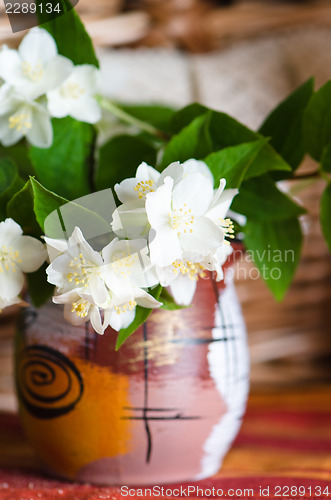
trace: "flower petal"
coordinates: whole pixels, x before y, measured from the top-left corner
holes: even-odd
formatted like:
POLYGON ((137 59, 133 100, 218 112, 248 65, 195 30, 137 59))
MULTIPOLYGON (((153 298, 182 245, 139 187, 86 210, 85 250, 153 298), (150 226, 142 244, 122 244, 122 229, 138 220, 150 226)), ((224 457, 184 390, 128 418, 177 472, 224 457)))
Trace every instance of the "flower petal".
POLYGON ((130 202, 137 202, 138 198, 138 193, 133 189, 136 187, 137 183, 137 179, 135 178, 129 178, 124 180, 120 183, 115 184, 114 188, 117 195, 117 196, 122 203, 130 202))
POLYGON ((138 166, 136 174, 136 182, 143 181, 153 180, 155 184, 159 179, 161 174, 154 168, 150 166, 145 162, 143 162, 138 166))
POLYGON ((23 234, 23 232, 20 226, 13 219, 9 218, 2 222, 0 222, 0 247, 4 246, 2 245, 10 246, 12 241, 19 237, 23 234))
POLYGON ((213 188, 208 179, 200 173, 196 173, 183 178, 178 184, 176 184, 173 190, 173 209, 183 209, 184 205, 191 209, 193 214, 198 215, 203 215, 209 207, 213 196, 213 188))
POLYGON ((74 66, 71 60, 61 55, 56 55, 55 57, 45 64, 44 71, 45 76, 41 82, 42 86, 42 94, 46 93, 58 87, 69 77, 73 70, 74 66))
POLYGON ((68 304, 70 303, 64 305, 64 318, 71 324, 75 326, 78 326, 85 323, 89 320, 89 314, 86 316, 79 316, 74 312, 72 312, 72 303, 68 304))
POLYGON ((32 109, 32 125, 27 134, 27 138, 31 144, 37 147, 42 148, 48 148, 52 145, 53 139, 53 130, 49 115, 46 109, 42 106, 36 104, 32 109))
POLYGON ((5 147, 9 147, 15 144, 22 139, 23 135, 23 129, 13 128, 9 128, 9 120, 11 115, 15 114, 16 110, 6 116, 2 116, 0 120, 0 139, 2 143, 5 147))
POLYGON ((83 96, 82 98, 74 99, 70 99, 70 105, 68 102, 68 114, 76 120, 84 122, 93 124, 98 122, 101 118, 101 110, 99 105, 93 96, 83 96))
POLYGON ((192 252, 196 252, 201 255, 205 255, 222 244, 224 238, 223 231, 214 224, 211 220, 206 217, 195 217, 192 226, 192 233, 189 232, 185 233, 182 232, 179 237, 180 243, 184 251, 192 252))
POLYGON ((91 324, 93 328, 98 334, 103 335, 106 327, 102 324, 101 319, 100 311, 98 307, 92 305, 90 308, 90 312, 89 317, 91 324))
POLYGON ((85 239, 81 230, 76 226, 73 232, 68 241, 69 246, 72 252, 82 253, 85 259, 90 261, 94 264, 101 267, 103 265, 103 261, 100 253, 94 250, 85 239))
POLYGON ((35 271, 42 265, 46 258, 47 254, 43 244, 35 238, 28 236, 22 236, 12 242, 14 250, 18 250, 21 261, 19 265, 22 271, 30 273, 35 271))
POLYGON ((61 118, 68 116, 70 111, 70 100, 64 99, 61 95, 61 86, 60 88, 52 90, 47 93, 47 107, 49 112, 52 117, 61 118))
POLYGON ((37 64, 43 64, 55 57, 57 54, 57 47, 55 41, 51 35, 44 29, 36 27, 29 31, 27 35, 23 39, 19 47, 18 52, 23 61, 29 62, 34 65, 37 64))
POLYGON ((120 237, 134 239, 148 236, 148 232, 150 228, 144 204, 144 202, 137 201, 130 201, 121 205, 117 210, 115 210, 112 216, 113 218, 111 226, 115 234, 120 237))
POLYGON ((21 291, 23 287, 24 281, 24 277, 22 272, 18 269, 14 272, 11 266, 3 262, 0 262, 0 297, 3 299, 11 299, 17 296, 21 291))
POLYGON ((149 242, 150 254, 151 262, 156 265, 163 267, 171 264, 182 256, 182 251, 181 247, 176 231, 172 229, 169 225, 165 225, 157 230, 156 232, 153 230, 150 231, 149 242))
POLYGON ((154 192, 148 193, 146 196, 146 201, 145 206, 148 219, 151 226, 155 229, 162 226, 169 225, 169 215, 172 210, 171 204, 172 198, 172 193, 173 181, 170 177, 166 177, 163 184, 154 192))
POLYGON ((112 311, 109 322, 110 326, 115 330, 118 331, 121 329, 126 328, 131 324, 135 317, 135 309, 131 310, 128 310, 125 312, 118 313, 114 310, 112 311))
POLYGON ((238 189, 231 189, 223 190, 225 185, 225 180, 221 179, 219 188, 214 194, 212 202, 210 207, 206 215, 208 217, 215 222, 225 218, 228 211, 230 207, 234 197, 238 194, 238 189))
POLYGON ((177 304, 187 306, 192 302, 196 289, 197 281, 181 275, 179 275, 175 280, 170 283, 170 289, 174 299, 177 304))
POLYGON ((145 308, 157 308, 161 306, 162 304, 161 302, 157 301, 154 297, 143 290, 137 290, 135 294, 135 299, 138 305, 145 308))
POLYGON ((173 181, 175 185, 179 181, 183 178, 183 169, 182 165, 178 162, 172 162, 167 168, 163 170, 158 180, 157 185, 160 186, 163 184, 166 177, 170 177, 173 181))
POLYGON ((82 65, 76 65, 73 70, 72 74, 70 76, 70 81, 74 83, 78 83, 85 91, 87 93, 91 95, 97 93, 100 79, 100 70, 93 65, 84 64, 82 65))
POLYGON ((184 175, 185 177, 194 173, 199 173, 205 176, 210 182, 213 187, 214 185, 214 178, 209 168, 206 164, 206 163, 200 160, 193 159, 189 159, 183 163, 182 164, 184 175))
POLYGON ((17 51, 12 49, 5 48, 0 51, 0 77, 6 82, 13 85, 20 83, 23 77, 22 72, 22 62, 20 57, 17 51))
POLYGON ((47 250, 49 258, 49 261, 52 262, 55 258, 68 249, 68 241, 63 239, 60 239, 50 238, 46 236, 43 236, 43 238, 46 243, 47 250))

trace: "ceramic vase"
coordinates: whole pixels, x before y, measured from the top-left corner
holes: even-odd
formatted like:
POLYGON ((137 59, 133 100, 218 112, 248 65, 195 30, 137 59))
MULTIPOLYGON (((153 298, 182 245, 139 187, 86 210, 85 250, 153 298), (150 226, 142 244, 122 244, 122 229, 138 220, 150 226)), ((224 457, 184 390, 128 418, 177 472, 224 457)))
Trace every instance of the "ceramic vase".
POLYGON ((62 307, 49 302, 40 309, 28 308, 22 315, 16 339, 16 381, 21 419, 26 433, 47 472, 58 477, 104 485, 145 485, 202 479, 216 473, 240 426, 247 398, 249 365, 244 321, 232 281, 228 279, 227 285, 217 283, 209 274, 206 279, 199 279, 192 307, 172 311, 155 310, 146 322, 126 342, 119 351, 115 351, 116 332, 109 328, 103 336, 96 334, 88 324, 76 328, 64 320, 62 307))

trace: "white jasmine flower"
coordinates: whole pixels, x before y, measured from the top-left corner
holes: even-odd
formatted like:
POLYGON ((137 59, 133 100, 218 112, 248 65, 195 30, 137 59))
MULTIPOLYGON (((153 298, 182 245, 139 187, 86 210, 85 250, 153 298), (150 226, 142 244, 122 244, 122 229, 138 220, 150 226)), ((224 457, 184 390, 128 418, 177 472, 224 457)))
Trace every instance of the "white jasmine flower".
POLYGON ((156 266, 156 272, 162 286, 166 287, 169 286, 176 303, 182 305, 189 305, 192 301, 195 292, 198 279, 206 277, 205 266, 198 262, 194 262, 188 254, 185 258, 179 259, 175 261, 169 266, 161 267, 156 266))
MULTIPOLYGON (((102 273, 103 261, 101 255, 93 249, 86 241, 83 235, 78 227, 76 227, 68 241, 67 249, 64 251, 53 260, 46 270, 48 277, 48 281, 57 286, 57 294, 60 295, 70 292, 82 293, 91 296, 95 304, 100 306, 107 301, 108 295, 106 287, 102 277, 102 273)), ((54 243, 54 248, 57 247, 58 239, 54 243)), ((51 241, 48 237, 48 242, 51 246, 51 241)))
POLYGON ((142 206, 145 200, 146 194, 154 190, 161 175, 156 169, 143 162, 138 166, 135 177, 123 180, 120 184, 116 184, 114 188, 119 200, 123 203, 139 201, 142 206))
POLYGON ((42 243, 36 239, 29 236, 24 236, 21 227, 14 221, 9 218, 0 223, 0 298, 3 304, 9 305, 17 302, 17 295, 21 292, 24 282, 23 272, 34 272, 41 266, 45 259, 46 253, 42 243))
POLYGON ((105 315, 105 322, 108 322, 111 327, 117 331, 128 326, 133 320, 135 316, 135 309, 137 305, 147 308, 157 308, 163 304, 158 301, 144 289, 154 286, 158 284, 158 280, 153 267, 148 256, 148 249, 145 240, 119 241, 115 239, 102 250, 106 270, 104 276, 105 281, 110 291, 110 294, 112 307, 106 308, 105 315))
POLYGON ((183 174, 184 176, 189 175, 195 173, 199 173, 203 175, 209 180, 213 187, 214 185, 214 179, 212 174, 209 168, 206 164, 206 163, 200 160, 192 159, 190 159, 181 164, 183 168, 183 174))
POLYGON ((184 164, 182 165, 178 162, 173 162, 161 173, 143 161, 137 169, 135 177, 126 179, 119 184, 116 184, 114 188, 119 200, 124 204, 132 202, 138 202, 138 206, 143 206, 146 200, 146 195, 151 192, 153 192, 162 185, 166 177, 170 177, 175 181, 180 180, 184 174, 184 164))
POLYGON ((0 52, 0 77, 7 83, 13 86, 17 92, 34 99, 59 86, 70 74, 73 68, 73 63, 65 57, 58 54, 56 44, 51 35, 45 30, 41 28, 33 28, 23 39, 17 51, 6 47, 0 52))
POLYGON ((97 123, 101 118, 101 109, 94 96, 97 92, 99 71, 94 65, 76 65, 69 77, 63 82, 61 86, 47 93, 48 103, 48 108, 52 116, 59 118, 70 116, 79 121, 90 123, 97 123))
POLYGON ((148 288, 158 284, 158 280, 148 254, 147 242, 143 239, 138 239, 129 241, 124 239, 120 241, 116 238, 107 245, 101 252, 105 263, 104 270, 104 278, 108 287, 113 293, 117 293, 120 288, 131 291, 140 288, 148 288))
POLYGON ((232 254, 233 250, 232 245, 231 247, 225 239, 223 244, 204 258, 201 262, 201 265, 206 269, 210 271, 214 271, 216 274, 216 281, 220 281, 224 278, 223 267, 222 267, 225 263, 229 256, 232 254))
POLYGON ((119 236, 126 238, 136 238, 147 237, 150 227, 145 209, 146 195, 151 192, 153 192, 163 184, 166 177, 170 177, 176 184, 185 177, 195 173, 199 173, 209 180, 212 187, 214 183, 213 177, 209 169, 205 163, 191 158, 182 164, 178 162, 173 162, 161 173, 144 162, 138 167, 135 178, 126 179, 119 184, 116 184, 114 188, 118 197, 122 204, 113 214, 112 230, 119 236))
POLYGON ((206 215, 209 218, 219 227, 223 228, 224 232, 229 236, 233 233, 232 224, 230 220, 225 218, 228 212, 234 197, 238 194, 238 189, 229 189, 225 190, 226 183, 225 179, 221 179, 219 188, 214 191, 214 195, 211 203, 206 215))
POLYGON ((157 190, 146 195, 146 211, 151 228, 149 239, 151 262, 161 267, 169 265, 183 256, 183 252, 194 252, 204 256, 221 245, 224 239, 224 232, 210 218, 206 217, 206 213, 212 202, 213 196, 213 187, 208 179, 199 172, 185 177, 174 186, 174 181, 170 177, 166 177, 163 184, 157 190))
POLYGON ((53 302, 60 304, 65 304, 64 313, 66 320, 75 325, 80 324, 90 320, 93 327, 101 335, 109 325, 116 330, 127 327, 133 320, 135 316, 135 309, 137 305, 148 308, 158 307, 162 304, 158 301, 144 289, 156 285, 158 281, 148 255, 148 249, 145 240, 120 241, 116 238, 105 247, 101 253, 95 251, 85 240, 79 228, 76 227, 66 245, 63 240, 54 240, 45 237, 49 249, 55 257, 47 269, 48 281, 57 287, 53 302))
POLYGON ((161 173, 143 161, 137 169, 135 177, 126 179, 119 184, 116 184, 114 188, 119 199, 122 203, 133 202, 140 200, 142 205, 144 202, 147 194, 154 191, 163 184, 165 177, 171 177, 174 181, 174 183, 178 182, 185 176, 195 173, 199 173, 205 176, 213 186, 214 184, 214 179, 207 165, 202 161, 193 159, 189 159, 183 163, 175 162, 172 163, 161 173))
POLYGON ((79 293, 75 290, 53 296, 53 302, 57 304, 64 304, 64 318, 73 325, 76 326, 84 323, 90 321, 92 326, 97 333, 103 334, 108 325, 109 324, 102 320, 100 308, 93 302, 93 298, 89 294, 79 293))
POLYGON ((5 84, 0 89, 0 140, 4 146, 8 147, 16 143, 24 137, 33 145, 40 148, 47 148, 51 146, 53 139, 53 130, 49 115, 45 107, 41 104, 33 101, 19 93, 12 87, 5 84))

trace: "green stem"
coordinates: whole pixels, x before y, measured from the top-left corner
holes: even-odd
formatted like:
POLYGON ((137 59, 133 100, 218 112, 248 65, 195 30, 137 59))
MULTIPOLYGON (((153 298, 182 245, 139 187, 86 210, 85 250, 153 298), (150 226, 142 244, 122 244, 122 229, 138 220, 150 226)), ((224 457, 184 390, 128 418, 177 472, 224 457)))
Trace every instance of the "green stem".
POLYGON ((97 96, 97 100, 102 108, 109 112, 118 118, 122 121, 131 125, 135 126, 151 135, 163 140, 164 141, 169 139, 166 134, 152 125, 148 123, 142 121, 136 118, 123 110, 117 105, 111 101, 101 96, 97 96))

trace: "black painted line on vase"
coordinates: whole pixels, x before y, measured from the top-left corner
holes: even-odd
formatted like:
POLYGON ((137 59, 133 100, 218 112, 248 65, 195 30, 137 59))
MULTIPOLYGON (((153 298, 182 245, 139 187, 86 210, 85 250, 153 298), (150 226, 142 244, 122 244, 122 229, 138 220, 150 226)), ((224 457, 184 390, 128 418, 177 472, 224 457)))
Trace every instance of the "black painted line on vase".
MULTIPOLYGON (((180 409, 176 408, 145 408, 146 411, 159 411, 164 412, 173 411, 177 411, 180 409)), ((141 407, 123 407, 123 410, 139 411, 143 411, 145 409, 141 407)))
MULTIPOLYGON (((201 417, 195 416, 188 416, 186 417, 179 414, 172 417, 147 417, 146 419, 147 421, 154 420, 196 420, 201 419, 201 417)), ((122 417, 123 420, 145 420, 145 416, 140 417, 136 416, 125 416, 127 417, 122 417)))
POLYGON ((141 417, 144 421, 145 428, 147 439, 147 446, 146 463, 149 463, 151 458, 152 444, 152 439, 151 432, 149 426, 147 414, 148 409, 148 358, 147 335, 147 326, 146 321, 143 325, 144 350, 144 399, 143 416, 141 417))
MULTIPOLYGON (((189 339, 191 338, 175 339, 171 339, 170 338, 169 343, 173 343, 194 344, 209 344, 215 342, 219 342, 221 341, 226 342, 231 340, 235 340, 235 337, 225 337, 227 338, 221 337, 223 338, 209 338, 211 339, 203 338, 195 338, 189 339)), ((214 328, 216 327, 210 327, 212 328, 210 329, 214 328)))

